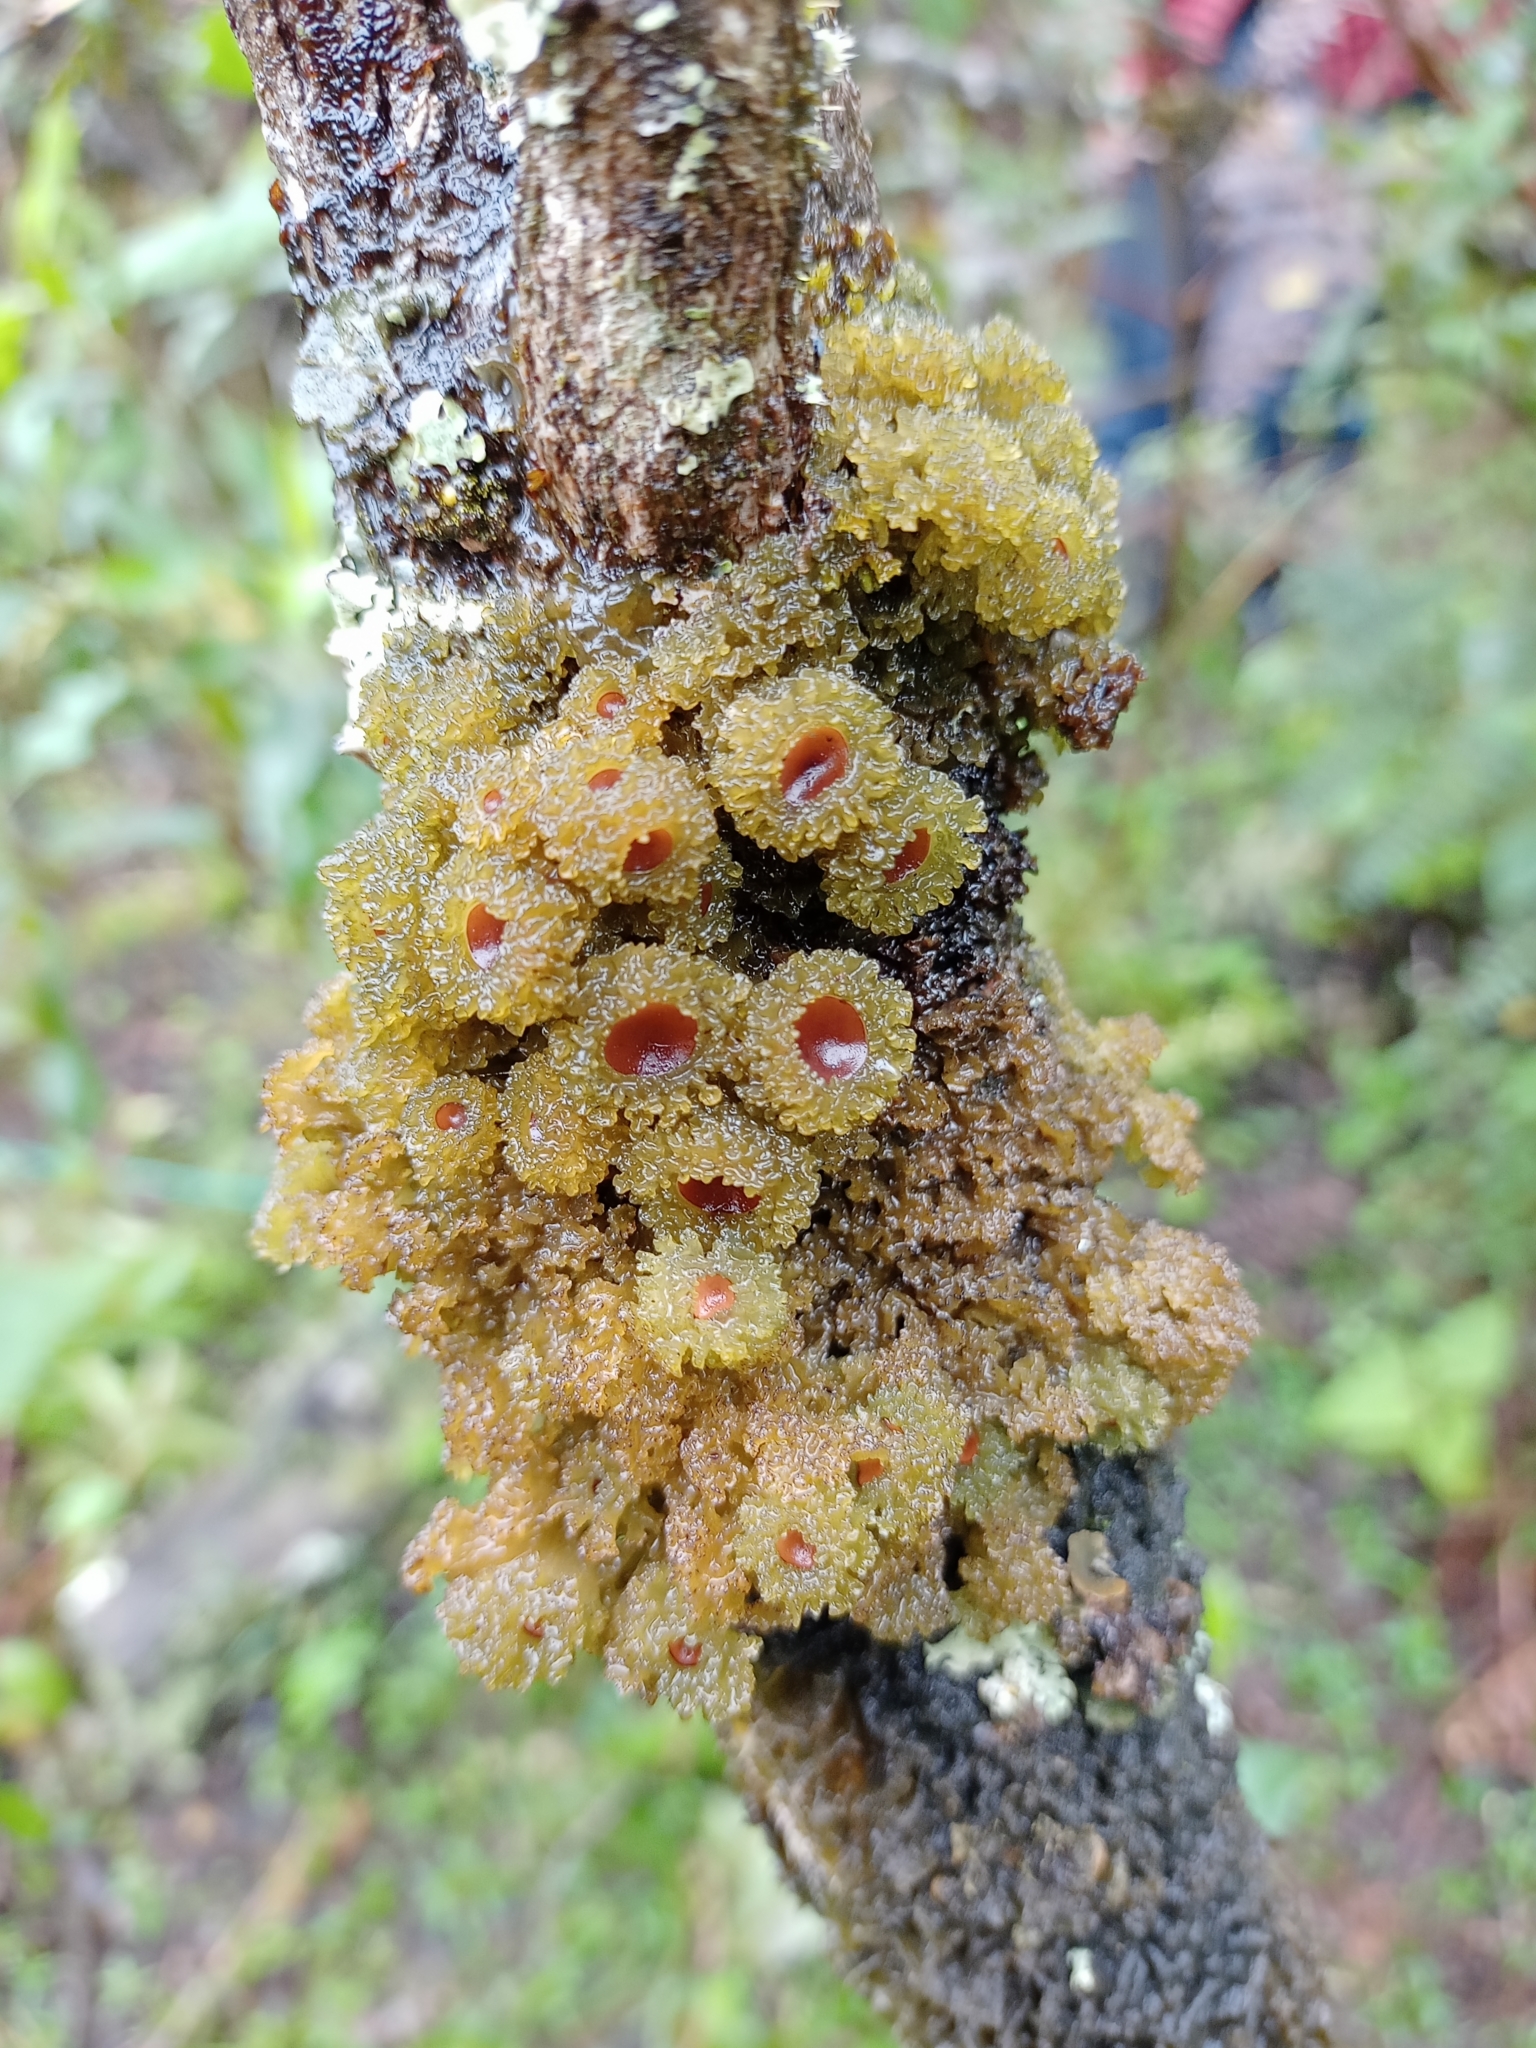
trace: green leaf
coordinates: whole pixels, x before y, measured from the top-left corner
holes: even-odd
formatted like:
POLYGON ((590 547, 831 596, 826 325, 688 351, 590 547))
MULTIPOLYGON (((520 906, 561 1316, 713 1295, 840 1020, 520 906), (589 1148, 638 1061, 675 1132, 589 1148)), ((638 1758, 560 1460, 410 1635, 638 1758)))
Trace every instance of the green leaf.
POLYGON ((1447 1393, 1470 1399, 1495 1400, 1509 1388, 1513 1372, 1519 1321, 1512 1300, 1490 1292, 1464 1304, 1440 1318, 1419 1343, 1420 1364, 1427 1383, 1447 1393))
POLYGON ((1458 1681, 1458 1669, 1442 1616, 1436 1611, 1390 1617, 1382 1626, 1381 1635, 1391 1661, 1395 1684, 1409 1699, 1431 1705, 1440 1703, 1455 1691, 1458 1681))
POLYGON ((913 17, 921 33, 941 44, 957 44, 963 41, 974 23, 978 11, 977 0, 914 0, 913 17))
POLYGON ((1203 1627, 1212 1644, 1212 1667, 1218 1677, 1228 1676, 1239 1664, 1253 1634, 1253 1619, 1246 1584, 1241 1575, 1226 1565, 1216 1564, 1208 1569, 1201 1586, 1204 1602, 1203 1627))
POLYGON ((27 1841, 45 1841, 50 1833, 50 1825, 46 1815, 14 1784, 0 1781, 0 1827, 16 1839, 27 1841))
POLYGON ((29 1637, 15 1636, 0 1639, 0 1746, 19 1746, 33 1741, 58 1719, 72 1699, 73 1689, 67 1670, 44 1645, 29 1637))
POLYGON ((166 299, 187 291, 271 291, 284 280, 283 255, 266 195, 266 158, 241 167, 214 196, 178 210, 124 238, 117 262, 117 281, 124 305, 141 305, 145 299, 166 299))
POLYGON ((1483 870, 1483 886, 1493 916, 1516 917, 1536 908, 1536 816, 1522 815, 1507 822, 1490 838, 1483 870))
POLYGON ((32 128, 25 169, 12 214, 12 250, 17 271, 41 287, 53 304, 65 304, 71 295, 63 259, 65 252, 64 225, 75 192, 79 153, 79 130, 67 98, 61 94, 39 110, 32 128))
POLYGON ((268 201, 266 175, 270 168, 264 158, 241 165, 222 190, 205 200, 186 206, 125 237, 117 257, 117 284, 122 303, 129 305, 215 287, 250 292, 276 288, 286 278, 276 224, 268 201))
POLYGON ((11 745, 11 776, 13 787, 19 790, 48 775, 67 772, 87 762, 93 750, 95 730, 101 719, 128 695, 128 678, 118 669, 104 668, 70 673, 54 682, 41 709, 17 725, 11 745))
POLYGON ((43 1512, 42 1525, 51 1541, 65 1543, 98 1538, 115 1526, 128 1507, 131 1492, 122 1477, 108 1471, 89 1471, 70 1479, 52 1496, 43 1512))
POLYGON ((327 1629, 307 1638, 293 1653, 278 1685, 278 1698, 285 1727, 300 1741, 313 1742, 323 1734, 336 1715, 358 1704, 362 1696, 366 1672, 379 1644, 374 1628, 358 1620, 327 1629))
POLYGON ((1310 1420, 1322 1439, 1373 1463, 1408 1463, 1431 1492, 1448 1504, 1475 1500, 1485 1491, 1489 1480, 1493 1405, 1508 1388, 1514 1369, 1518 1321, 1512 1301, 1489 1292, 1447 1313, 1418 1338, 1385 1333, 1367 1346, 1317 1396, 1310 1420))
POLYGON ((43 1369, 65 1342, 88 1323, 122 1268, 120 1257, 80 1257, 47 1262, 0 1264, 0 1433, 13 1430, 43 1369))
POLYGON ((1338 1758, 1279 1742, 1245 1739, 1241 1745, 1237 1766, 1238 1783, 1248 1808, 1266 1833, 1278 1839, 1325 1820, 1343 1792, 1341 1767, 1338 1758))
POLYGON ((226 97, 248 100, 254 96, 250 69, 221 4, 215 4, 207 8, 197 25, 197 35, 204 52, 203 81, 214 91, 226 97))
POLYGON ((13 284, 0 289, 0 393, 8 390, 22 372, 28 339, 35 316, 46 308, 47 298, 35 285, 13 284))

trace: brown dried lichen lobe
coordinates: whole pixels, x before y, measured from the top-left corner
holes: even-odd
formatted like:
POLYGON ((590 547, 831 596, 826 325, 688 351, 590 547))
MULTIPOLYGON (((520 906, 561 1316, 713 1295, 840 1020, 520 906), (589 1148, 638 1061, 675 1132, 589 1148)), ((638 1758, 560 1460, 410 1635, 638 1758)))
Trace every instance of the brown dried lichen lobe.
POLYGON ((1021 855, 996 815, 1039 786, 1031 728, 1095 744, 1112 691, 1071 688, 1074 676, 1125 675, 1097 635, 1116 605, 1104 488, 1055 370, 1009 329, 960 341, 898 295, 828 335, 830 410, 814 464, 826 517, 763 543, 704 583, 522 594, 490 607, 474 628, 403 624, 360 693, 359 727, 386 780, 384 811, 329 863, 330 927, 346 972, 315 1006, 313 1042, 274 1070, 267 1101, 280 1159, 258 1239, 273 1258, 339 1264, 350 1285, 398 1272, 397 1321, 442 1363, 449 1466, 491 1482, 479 1506, 443 1505, 409 1558, 413 1585, 446 1576, 445 1620, 468 1665, 499 1684, 558 1676, 578 1649, 602 1650, 618 1683, 717 1714, 741 1710, 759 1635, 827 1607, 890 1639, 1051 1618, 1070 1598, 1048 1531, 1072 1490, 1062 1445, 1147 1446, 1214 1401, 1252 1335, 1252 1314, 1223 1255, 1189 1233, 1130 1222, 1094 1192, 1118 1152, 1179 1187, 1193 1183, 1192 1107, 1146 1083, 1160 1041, 1145 1020, 1088 1027, 1009 922, 1021 855))

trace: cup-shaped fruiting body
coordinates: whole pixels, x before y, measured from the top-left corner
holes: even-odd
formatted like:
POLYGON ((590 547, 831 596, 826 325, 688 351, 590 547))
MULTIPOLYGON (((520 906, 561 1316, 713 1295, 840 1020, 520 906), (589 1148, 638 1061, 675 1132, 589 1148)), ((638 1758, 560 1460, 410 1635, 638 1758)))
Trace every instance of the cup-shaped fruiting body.
POLYGON ((613 1631, 604 1654, 609 1676, 623 1689, 655 1700, 659 1695, 684 1717, 698 1710, 716 1718, 730 1718, 747 1712, 753 1694, 753 1668, 762 1646, 759 1638, 700 1616, 660 1562, 642 1566, 627 1585, 615 1611, 613 1631))
POLYGON ((712 806, 683 763, 656 748, 636 744, 629 732, 597 733, 545 752, 537 763, 538 788, 531 807, 549 858, 563 878, 580 886, 596 902, 682 902, 697 893, 705 865, 718 844, 712 806))
POLYGON ((1234 1322, 1222 1276, 1231 1269, 1223 1253, 1206 1239, 1151 1221, 1139 1227, 1120 1261, 1105 1261, 1087 1280, 1092 1330, 1127 1347, 1132 1362, 1151 1373, 1172 1398, 1172 1423, 1185 1423, 1206 1410, 1225 1385, 1252 1341, 1252 1328, 1244 1321, 1234 1322))
POLYGON ((735 931, 734 900, 742 881, 742 867, 718 844, 701 873, 698 889, 680 903, 650 906, 651 923, 666 943, 686 951, 704 952, 723 947, 735 931))
POLYGON ((318 1132, 316 1093, 321 1088, 333 1103, 323 1121, 339 1133, 353 1134, 360 1128, 397 1128, 406 1103, 420 1091, 434 1085, 447 1061, 441 1035, 424 1032, 418 1035, 372 1034, 359 1032, 355 979, 345 972, 322 986, 306 1010, 305 1021, 314 1035, 305 1045, 284 1056, 268 1074, 263 1093, 266 1124, 281 1136, 318 1132))
POLYGON ((284 1270, 304 1260, 315 1264, 338 1263, 327 1241, 326 1223, 340 1186, 337 1146, 299 1131, 280 1144, 271 1179, 253 1225, 252 1244, 259 1254, 284 1270))
POLYGON ((956 1616, 968 1632, 983 1637, 996 1632, 998 1616, 1007 1616, 1010 1621, 1048 1623, 1060 1617, 1072 1605, 1072 1593, 1064 1565, 1044 1537, 1041 1523, 1023 1525, 994 1520, 980 1530, 958 1569, 964 1586, 955 1603, 956 1616))
POLYGON ((413 622, 399 624, 385 635, 383 660, 369 666, 360 679, 357 723, 369 758, 387 782, 407 779, 418 772, 424 739, 441 758, 524 737, 537 721, 540 709, 558 694, 559 680, 569 662, 586 658, 564 605, 535 595, 508 593, 494 607, 472 604, 423 605, 413 622))
POLYGON ((472 752, 455 765, 450 778, 456 805, 453 828, 460 845, 480 850, 495 849, 526 856, 534 851, 538 838, 529 810, 527 751, 500 747, 472 752))
POLYGON ((327 892, 325 923, 339 959, 352 973, 360 993, 382 1012, 413 1013, 429 989, 423 941, 426 911, 424 886, 444 861, 445 839, 429 805, 419 802, 395 804, 370 820, 319 866, 327 892))
POLYGON ((791 860, 835 844, 839 838, 874 819, 899 784, 902 757, 893 739, 891 713, 875 696, 842 672, 809 668, 768 689, 742 692, 723 714, 710 758, 710 777, 740 829, 791 860))
POLYGON ((598 1577, 567 1542, 549 1536, 537 1547, 528 1549, 490 1570, 448 1579, 441 1610, 445 1631, 457 1646, 462 1666, 496 1686, 526 1687, 536 1679, 556 1681, 569 1670, 578 1651, 596 1647, 596 1617, 600 1610, 598 1577))
POLYGON ((866 1518, 882 1537, 895 1544, 916 1543, 942 1518, 972 1426, 966 1409, 936 1374, 915 1382, 899 1380, 878 1390, 857 1412, 852 1474, 866 1518))
POLYGON ((441 1077, 434 1084, 411 1095, 401 1116, 401 1134, 416 1178, 426 1186, 484 1179, 493 1165, 499 1138, 499 1092, 478 1077, 461 1074, 441 1077))
POLYGON ((561 725, 601 738, 625 733, 638 745, 656 745, 674 705, 649 675, 642 675, 634 664, 597 660, 578 670, 567 684, 559 706, 561 725))
POLYGON ((825 875, 824 894, 830 910, 869 930, 888 936, 909 933, 919 918, 952 899, 968 871, 979 867, 981 857, 973 837, 985 830, 985 812, 980 800, 964 796, 951 777, 935 770, 906 766, 897 789, 882 808, 879 823, 849 836, 822 857, 825 875))
POLYGON ((698 1101, 721 1101, 720 1077, 734 1066, 733 1038, 752 989, 745 979, 696 954, 660 945, 629 945, 598 957, 583 968, 570 1019, 553 1029, 550 1054, 573 1098, 584 1111, 609 1119, 622 1111, 632 1116, 676 1118, 698 1101))
POLYGON ((860 954, 827 949, 792 955, 755 992, 748 1011, 744 1042, 747 1077, 742 1090, 747 1100, 806 1137, 824 1132, 841 1134, 873 1121, 894 1098, 913 1059, 912 1000, 908 992, 860 954))
POLYGON ((529 1187, 548 1194, 574 1196, 595 1190, 608 1175, 618 1142, 617 1124, 605 1125, 582 1113, 548 1053, 535 1053, 512 1068, 502 1089, 500 1112, 506 1160, 514 1173, 529 1187))
POLYGON ((733 1549, 749 1570, 772 1620, 793 1626, 806 1612, 848 1612, 858 1598, 878 1551, 876 1541, 852 1477, 839 1478, 750 1491, 738 1509, 733 1528, 733 1549))
POLYGON ((568 1003, 576 984, 574 963, 587 937, 589 913, 579 897, 559 879, 502 853, 464 849, 442 869, 427 900, 425 922, 429 936, 428 970, 448 1016, 485 1018, 518 1030, 559 1013, 568 1003))
MULTIPOLYGON (((263 1091, 264 1124, 282 1139, 300 1139, 318 1134, 316 1111, 317 1079, 335 1066, 332 1047, 324 1040, 313 1038, 304 1045, 284 1055, 267 1074, 263 1091)), ((430 1068, 401 1090, 401 1105, 417 1087, 434 1078, 430 1068)), ((338 1099, 335 1123, 342 1130, 352 1128, 338 1099)))
POLYGON ((790 1244, 808 1222, 820 1185, 820 1171, 806 1149, 784 1133, 728 1102, 714 1108, 701 1108, 681 1122, 635 1133, 621 1160, 615 1185, 634 1197, 649 1228, 674 1237, 695 1229, 711 1243, 724 1230, 748 1244, 766 1248, 790 1244))
POLYGON ((984 1421, 968 1435, 950 1483, 950 1497, 960 1512, 977 1525, 998 1522, 1040 1523, 1042 1515, 1049 1516, 1062 1492, 1064 1477, 1060 1458, 1042 1460, 1042 1454, 1032 1447, 1021 1447, 1001 1424, 984 1421))
POLYGON ((717 708, 755 678, 780 675, 802 665, 848 668, 865 644, 849 608, 838 592, 840 577, 857 568, 860 549, 825 535, 815 563, 809 566, 798 536, 789 533, 764 539, 753 548, 748 573, 738 573, 739 565, 722 564, 703 601, 692 604, 688 615, 657 636, 648 650, 657 689, 682 709, 717 708))
POLYGON ((371 762, 388 781, 410 775, 421 730, 427 723, 440 736, 444 752, 495 747, 507 730, 507 706, 498 679, 482 664, 465 658, 442 637, 425 628, 390 635, 386 660, 367 675, 362 684, 357 722, 371 762))
POLYGON ((1080 1359, 1073 1366, 1068 1377, 1072 1395, 1079 1407, 1086 1431, 1107 1445, 1135 1450, 1153 1448, 1166 1440, 1174 1423, 1175 1397, 1168 1387, 1113 1345, 1097 1346, 1085 1342, 1080 1359))
POLYGON ((786 1328, 788 1308, 776 1257, 737 1240, 730 1230, 722 1230, 707 1249, 693 1230, 676 1240, 662 1238, 653 1252, 639 1252, 635 1326, 648 1351, 671 1372, 680 1372, 684 1365, 736 1369, 756 1363, 774 1348, 786 1328))

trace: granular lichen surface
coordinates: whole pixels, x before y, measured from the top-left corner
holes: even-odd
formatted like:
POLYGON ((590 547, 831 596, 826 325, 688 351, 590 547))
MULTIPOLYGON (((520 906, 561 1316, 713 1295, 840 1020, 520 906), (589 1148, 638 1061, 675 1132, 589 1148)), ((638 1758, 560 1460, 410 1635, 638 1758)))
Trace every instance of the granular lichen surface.
POLYGON ((1017 829, 1044 782, 1035 741, 1105 745, 1137 675, 1108 639, 1119 608, 1111 489, 1055 365, 1006 321, 958 337, 907 283, 842 300, 821 339, 817 444, 800 521, 700 579, 548 576, 466 606, 400 602, 358 689, 354 736, 382 777, 382 809, 324 868, 340 974, 314 1000, 310 1042, 273 1070, 266 1103, 280 1158, 257 1238, 272 1259, 334 1265, 359 1289, 394 1273, 399 1326, 441 1364, 449 1469, 486 1482, 474 1504, 445 1500, 409 1553, 410 1584, 444 1583, 443 1618, 466 1666, 499 1686, 559 1677, 584 1649, 624 1688, 721 1718, 747 1710, 764 1637, 826 1612, 893 1643, 1058 1621, 1075 1603, 1060 1523, 1080 1449, 1146 1450, 1216 1400, 1253 1336, 1254 1316, 1223 1253, 1193 1233, 1129 1218, 1097 1192, 1118 1157, 1182 1189, 1198 1177, 1189 1104, 1148 1084, 1160 1039, 1144 1018, 1086 1024, 1010 914, 1028 864, 1017 829))

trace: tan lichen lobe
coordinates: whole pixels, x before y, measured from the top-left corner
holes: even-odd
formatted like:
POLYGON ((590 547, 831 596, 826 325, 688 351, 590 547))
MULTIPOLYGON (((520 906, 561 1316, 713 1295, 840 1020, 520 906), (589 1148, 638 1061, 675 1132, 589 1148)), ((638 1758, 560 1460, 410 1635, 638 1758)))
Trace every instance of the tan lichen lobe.
POLYGON ((745 1710, 760 1636, 827 1607, 892 1640, 1056 1621, 1078 1598, 1050 1533, 1074 1490, 1070 1446, 1147 1447, 1216 1399, 1253 1333, 1252 1313, 1223 1254, 1190 1233, 1130 1221, 1096 1193, 1117 1155, 1184 1189, 1198 1175, 1187 1104, 1148 1085, 1160 1038, 1146 1019, 1087 1024, 999 906, 977 909, 997 813, 1037 785, 1031 730, 1097 744, 1107 699, 1072 678, 1123 675, 1102 638, 1117 605, 1107 490, 1054 366, 1006 326, 961 340, 899 295, 826 334, 827 414, 812 469, 823 512, 698 581, 543 586, 490 600, 475 617, 402 615, 360 681, 357 722, 384 783, 384 809, 327 864, 330 928, 345 971, 314 1007, 311 1044, 275 1068, 266 1097, 280 1159, 257 1239, 272 1258, 336 1264, 353 1286, 398 1273, 395 1320, 442 1364, 449 1468, 490 1482, 478 1505, 444 1504, 410 1553, 410 1584, 446 1579, 444 1618, 468 1668, 504 1685, 560 1675, 578 1650, 601 1651, 620 1685, 718 1716, 745 1710), (943 943, 946 918, 976 936, 951 999, 903 965, 943 943))
POLYGON ((1040 348, 1002 318, 970 337, 955 335, 922 305, 892 305, 863 319, 843 322, 830 332, 819 370, 829 412, 822 447, 858 478, 855 484, 833 479, 837 525, 861 538, 907 550, 916 587, 946 584, 943 602, 1023 638, 1038 639, 1063 628, 1098 636, 1111 630, 1123 603, 1123 583, 1114 562, 1116 490, 1079 415, 1070 407, 1065 379, 1040 348))

